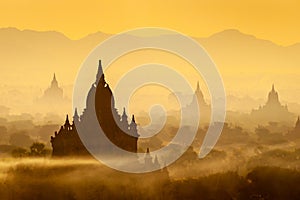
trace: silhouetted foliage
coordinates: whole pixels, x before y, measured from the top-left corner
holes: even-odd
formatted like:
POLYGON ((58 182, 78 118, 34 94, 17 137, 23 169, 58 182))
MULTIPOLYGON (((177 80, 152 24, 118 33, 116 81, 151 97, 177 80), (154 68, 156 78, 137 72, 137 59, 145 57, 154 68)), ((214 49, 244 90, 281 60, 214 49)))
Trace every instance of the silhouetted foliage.
POLYGON ((241 187, 240 194, 240 199, 274 199, 278 200, 295 199, 299 199, 300 195, 300 173, 296 171, 274 167, 260 167, 255 169, 247 175, 246 180, 247 178, 247 183, 241 187))
POLYGON ((36 157, 47 156, 45 155, 50 154, 50 150, 45 149, 45 145, 42 143, 37 142, 33 143, 30 147, 30 151, 29 155, 32 156, 38 156, 36 157))
POLYGON ((19 147, 17 148, 12 150, 12 153, 11 151, 12 156, 18 158, 16 157, 20 158, 18 157, 24 157, 28 156, 28 151, 26 149, 19 147))
POLYGON ((36 157, 43 157, 49 155, 50 155, 51 151, 49 149, 45 149, 45 144, 39 142, 35 142, 29 147, 30 151, 24 148, 18 147, 12 150, 11 153, 13 157, 19 157, 17 158, 23 157, 27 157, 31 156, 36 157))
POLYGON ((300 193, 300 174, 298 171, 274 167, 260 167, 254 169, 244 176, 240 176, 235 172, 218 173, 193 179, 167 180, 158 173, 137 174, 123 173, 105 167, 96 163, 91 163, 69 162, 67 159, 62 162, 54 162, 49 165, 44 162, 33 161, 26 163, 21 163, 11 168, 7 172, 5 180, 0 182, 0 199, 79 199, 150 199, 183 199, 222 200, 231 199, 244 200, 255 199, 288 200, 299 199, 300 193))

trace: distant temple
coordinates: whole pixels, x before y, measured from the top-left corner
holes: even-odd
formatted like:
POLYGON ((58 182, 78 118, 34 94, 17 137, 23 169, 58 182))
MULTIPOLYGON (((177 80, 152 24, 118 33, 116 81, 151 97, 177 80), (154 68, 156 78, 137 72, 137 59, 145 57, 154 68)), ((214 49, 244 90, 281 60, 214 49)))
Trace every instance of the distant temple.
POLYGON ((293 129, 294 130, 292 130, 289 132, 290 134, 300 136, 300 117, 298 116, 297 120, 293 129))
POLYGON ((60 114, 60 112, 64 112, 65 113, 68 109, 70 104, 70 100, 64 97, 63 93, 63 89, 59 86, 56 76, 55 72, 54 74, 50 85, 51 86, 46 89, 41 97, 36 100, 36 105, 39 109, 40 111, 42 110, 45 112, 50 112, 58 114, 60 114))
POLYGON ((53 99, 62 99, 63 97, 63 91, 58 85, 58 80, 57 82, 55 72, 53 78, 53 79, 51 83, 51 86, 47 89, 45 90, 44 94, 44 98, 46 98, 50 100, 53 99))
POLYGON ((204 100, 204 96, 201 90, 200 89, 199 82, 197 82, 197 86, 195 91, 193 99, 191 103, 191 105, 196 104, 197 100, 198 101, 198 105, 201 112, 203 112, 207 114, 210 112, 210 105, 206 103, 205 98, 204 100))
POLYGON ((300 133, 300 117, 298 116, 297 122, 296 122, 294 130, 296 131, 294 132, 300 133))
POLYGON ((199 111, 200 115, 200 123, 203 122, 210 122, 211 109, 209 104, 205 102, 204 96, 200 88, 199 83, 198 81, 197 84, 193 97, 192 102, 184 108, 184 111, 188 113, 188 114, 191 118, 195 118, 195 112, 194 108, 198 106, 199 111))
POLYGON ((59 87, 58 82, 56 78, 55 72, 52 80, 50 87, 45 90, 43 95, 40 99, 40 101, 44 101, 46 103, 56 103, 58 101, 62 101, 63 99, 63 89, 59 87))
POLYGON ((144 160, 145 160, 145 166, 149 168, 150 170, 152 167, 153 166, 159 168, 160 168, 160 164, 159 164, 157 156, 156 155, 153 161, 153 158, 150 153, 149 148, 147 148, 147 149, 144 160))
POLYGON ((260 106, 259 109, 253 109, 251 113, 251 117, 253 117, 253 120, 264 123, 269 122, 285 122, 289 123, 289 122, 293 121, 295 116, 290 112, 289 113, 287 105, 284 106, 280 103, 277 91, 275 90, 274 83, 271 90, 268 95, 268 99, 265 105, 264 106, 260 106))
MULTIPOLYGON (((87 132, 92 131, 90 125, 92 120, 95 120, 93 116, 93 112, 96 111, 97 120, 106 136, 113 144, 124 150, 132 152, 137 152, 137 143, 139 135, 137 130, 137 126, 134 115, 132 117, 130 123, 128 123, 128 117, 124 108, 122 116, 120 116, 115 107, 114 98, 111 90, 108 84, 106 83, 100 59, 98 69, 95 83, 91 87, 86 102, 86 107, 81 116, 79 116, 76 108, 73 118, 73 122, 71 125, 67 116, 65 123, 55 135, 51 137, 51 142, 53 150, 52 156, 57 156, 88 155, 87 151, 80 139, 77 131, 79 128, 87 132)), ((110 154, 111 148, 103 146, 101 150, 110 154)))

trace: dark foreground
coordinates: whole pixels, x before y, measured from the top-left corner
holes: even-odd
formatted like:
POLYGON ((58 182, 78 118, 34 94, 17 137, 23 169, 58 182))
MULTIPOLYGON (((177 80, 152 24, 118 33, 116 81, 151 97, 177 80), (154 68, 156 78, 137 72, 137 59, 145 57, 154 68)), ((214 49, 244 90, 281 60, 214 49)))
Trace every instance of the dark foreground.
POLYGON ((139 175, 121 173, 107 168, 93 162, 66 161, 51 161, 47 160, 39 161, 29 160, 25 161, 19 160, 12 165, 11 162, 2 162, 0 182, 0 199, 53 199, 57 200, 62 199, 147 199, 273 199, 300 199, 300 172, 293 170, 274 167, 257 167, 248 172, 244 177, 235 172, 224 172, 196 178, 181 179, 175 180, 167 176, 163 173, 154 173, 139 175))

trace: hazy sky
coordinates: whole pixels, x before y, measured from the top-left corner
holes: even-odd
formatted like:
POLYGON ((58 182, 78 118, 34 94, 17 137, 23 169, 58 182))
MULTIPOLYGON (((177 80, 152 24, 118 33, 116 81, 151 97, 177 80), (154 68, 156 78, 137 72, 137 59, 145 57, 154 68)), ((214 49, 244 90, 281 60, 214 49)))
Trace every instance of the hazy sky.
POLYGON ((296 0, 242 0, 165 0, 152 0, 146 1, 138 0, 87 0, 83 1, 65 0, 46 0, 42 1, 38 0, 1 0, 0 27, 16 27, 20 29, 47 30, 53 30, 61 32, 73 39, 78 39, 92 33, 99 31, 110 33, 117 33, 129 29, 145 26, 154 26, 171 28, 192 36, 205 37, 225 29, 233 28, 238 29, 243 32, 251 34, 263 39, 267 39, 281 45, 290 45, 300 41, 300 1, 296 0))

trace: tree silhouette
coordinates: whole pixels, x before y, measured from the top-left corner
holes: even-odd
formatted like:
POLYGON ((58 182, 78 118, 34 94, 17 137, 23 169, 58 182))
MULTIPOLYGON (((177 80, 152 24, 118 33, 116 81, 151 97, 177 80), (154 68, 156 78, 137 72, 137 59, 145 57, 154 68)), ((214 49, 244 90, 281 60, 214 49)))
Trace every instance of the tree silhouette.
POLYGON ((43 143, 35 142, 30 146, 30 155, 33 156, 45 156, 47 154, 47 150, 45 149, 45 145, 43 143))
POLYGON ((18 157, 24 157, 28 155, 28 153, 26 149, 20 147, 18 148, 17 148, 13 150, 12 149, 11 155, 12 153, 12 156, 17 158, 18 157))

